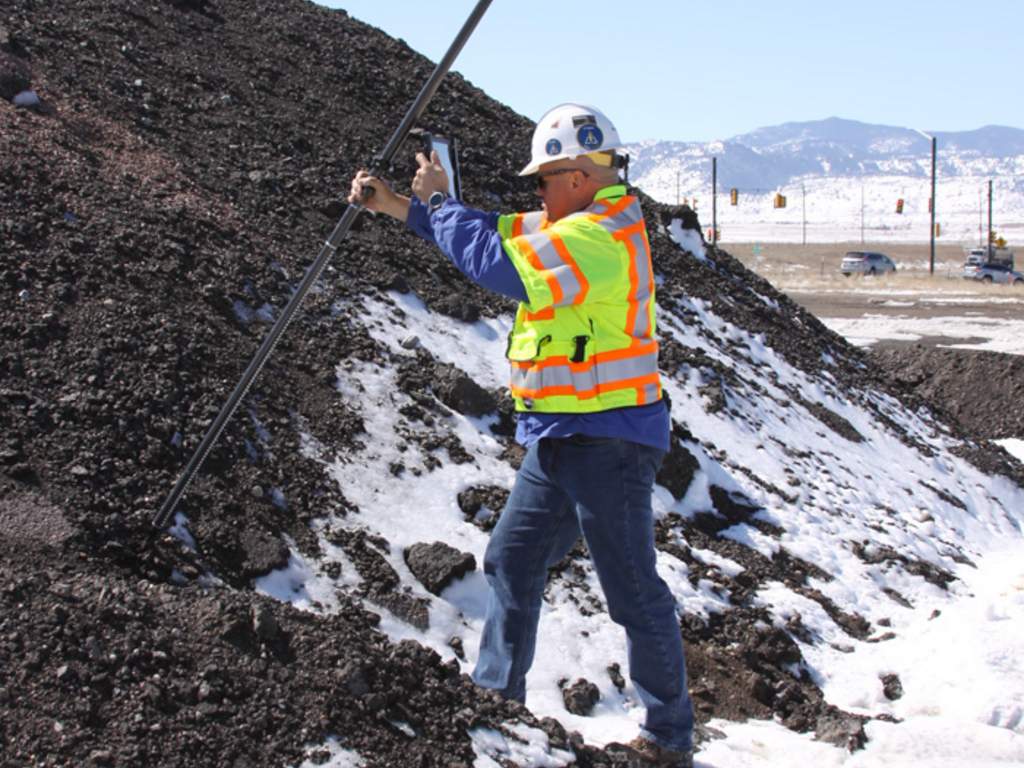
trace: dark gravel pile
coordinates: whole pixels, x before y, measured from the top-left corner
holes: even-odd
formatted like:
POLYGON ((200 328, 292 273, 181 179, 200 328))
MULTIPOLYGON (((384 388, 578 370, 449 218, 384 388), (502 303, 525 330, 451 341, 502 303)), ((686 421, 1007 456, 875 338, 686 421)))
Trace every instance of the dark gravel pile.
MULTIPOLYGON (((549 722, 474 688, 457 664, 408 642, 395 647, 376 629, 377 616, 347 598, 332 616, 301 612, 254 593, 253 578, 288 563, 286 538, 308 557, 318 556, 313 518, 350 515, 354 507, 300 444, 305 432, 329 455, 343 455, 369 439, 358 414, 340 402, 334 387, 338 360, 372 361, 399 369, 399 384, 416 402, 401 417, 427 425, 443 406, 467 412, 497 410, 509 462, 516 463, 507 396, 483 390, 424 352, 415 367, 398 363, 368 335, 359 311, 361 296, 412 290, 434 311, 461 322, 511 308, 468 283, 440 256, 394 223, 363 218, 305 305, 190 490, 187 502, 195 549, 168 534, 153 535, 150 520, 339 216, 349 177, 377 153, 431 71, 433 65, 393 39, 346 16, 299 0, 70 0, 64 3, 0 2, 0 397, 0 765, 280 766, 300 763, 303 749, 335 733, 376 766, 472 765, 468 728, 518 720, 546 730, 554 746, 575 750, 579 765, 608 765, 613 760, 549 722), (8 100, 29 89, 41 99, 33 108, 15 108, 8 100)), ((779 717, 791 727, 854 747, 863 738, 859 720, 827 707, 813 682, 784 672, 801 654, 791 638, 749 605, 710 623, 684 623, 700 717, 779 717)), ((683 257, 661 228, 673 211, 645 200, 663 308, 697 296, 728 321, 757 334, 792 364, 813 374, 826 365, 844 385, 902 389, 877 377, 863 355, 721 250, 705 265, 683 257)), ((514 171, 525 163, 532 125, 455 74, 445 80, 422 126, 459 136, 467 202, 511 211, 532 207, 533 196, 514 171)), ((341 528, 327 537, 346 552, 368 586, 358 595, 419 626, 427 609, 404 591, 373 536, 341 528)), ((828 609, 827 599, 805 584, 813 564, 797 564, 784 552, 772 561, 734 553, 758 578, 784 578, 828 609)), ((483 525, 481 507, 499 508, 504 489, 484 486, 459 495, 468 523, 483 525)), ((692 457, 678 448, 667 462, 662 482, 681 496, 693 474, 692 457)), ((706 356, 666 342, 662 367, 721 368, 706 356)), ((706 548, 727 546, 711 519, 692 521, 685 533, 706 548)), ((715 506, 728 520, 747 520, 754 509, 720 493, 715 506)), ((667 527, 658 546, 697 563, 667 527)), ((402 153, 391 173, 399 181, 412 177, 412 154, 402 153)), ((442 442, 454 462, 471 458, 451 434, 442 442)), ((853 637, 868 632, 859 621, 830 606, 853 637)), ((740 606, 755 585, 739 580, 729 588, 740 606)), ((411 553, 411 564, 446 553, 437 547, 411 553)), ((473 566, 455 551, 452 569, 473 566)))
POLYGON ((934 403, 972 436, 989 440, 1024 437, 1024 357, 994 352, 937 348, 917 344, 908 347, 880 349, 872 353, 872 359, 898 383, 934 403))

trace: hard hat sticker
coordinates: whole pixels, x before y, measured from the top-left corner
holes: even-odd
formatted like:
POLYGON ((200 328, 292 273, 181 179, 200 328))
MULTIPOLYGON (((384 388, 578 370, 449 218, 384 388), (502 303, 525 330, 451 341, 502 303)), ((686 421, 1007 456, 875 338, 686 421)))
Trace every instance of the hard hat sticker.
POLYGON ((580 127, 577 133, 577 140, 580 146, 590 151, 598 150, 603 145, 603 135, 599 127, 592 124, 588 124, 580 127))
POLYGON ((552 156, 561 153, 562 149, 561 143, 558 139, 552 138, 546 143, 545 148, 547 154, 552 156))

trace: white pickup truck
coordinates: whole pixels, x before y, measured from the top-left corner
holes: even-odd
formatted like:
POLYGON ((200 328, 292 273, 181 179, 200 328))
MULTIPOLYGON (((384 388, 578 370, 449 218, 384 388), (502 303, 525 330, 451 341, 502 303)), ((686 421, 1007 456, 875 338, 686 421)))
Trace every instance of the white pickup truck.
POLYGON ((962 276, 966 279, 970 279, 988 283, 1005 283, 1017 286, 1024 286, 1024 275, 1013 270, 1014 262, 1014 253, 1007 248, 985 247, 972 249, 968 252, 962 276))

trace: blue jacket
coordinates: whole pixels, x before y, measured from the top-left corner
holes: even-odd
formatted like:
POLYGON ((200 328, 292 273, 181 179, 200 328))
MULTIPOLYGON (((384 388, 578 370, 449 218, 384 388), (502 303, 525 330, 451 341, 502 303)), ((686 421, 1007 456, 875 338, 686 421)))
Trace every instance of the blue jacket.
MULTIPOLYGON (((480 286, 521 302, 528 301, 526 290, 512 263, 505 253, 497 226, 498 214, 476 210, 450 198, 431 215, 425 204, 413 195, 406 224, 411 230, 424 239, 437 245, 460 271, 480 286)), ((667 451, 669 447, 670 417, 664 400, 647 405, 582 414, 518 413, 516 440, 526 446, 544 437, 556 438, 580 434, 592 437, 619 438, 655 447, 667 451)))

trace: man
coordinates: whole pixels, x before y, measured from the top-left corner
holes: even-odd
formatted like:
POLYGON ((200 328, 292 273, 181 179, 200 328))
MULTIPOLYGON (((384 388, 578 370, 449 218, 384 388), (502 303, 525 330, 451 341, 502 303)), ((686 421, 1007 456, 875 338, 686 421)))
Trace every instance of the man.
POLYGON ((647 235, 640 207, 618 175, 627 162, 616 129, 598 109, 565 103, 544 114, 533 133, 531 161, 519 174, 534 177, 544 210, 504 216, 473 210, 446 196, 448 180, 436 157, 416 156, 420 166, 412 182, 413 199, 396 194, 382 181, 361 170, 353 180, 349 201, 404 221, 414 232, 437 245, 472 281, 520 301, 508 346, 512 392, 518 416, 516 439, 528 449, 506 506, 494 530, 483 560, 491 590, 474 681, 523 702, 548 567, 563 558, 582 532, 613 619, 627 631, 630 676, 648 713, 638 739, 618 747, 634 765, 691 766, 693 718, 674 598, 656 572, 651 497, 655 474, 669 445, 670 421, 658 378, 654 282, 647 235))

